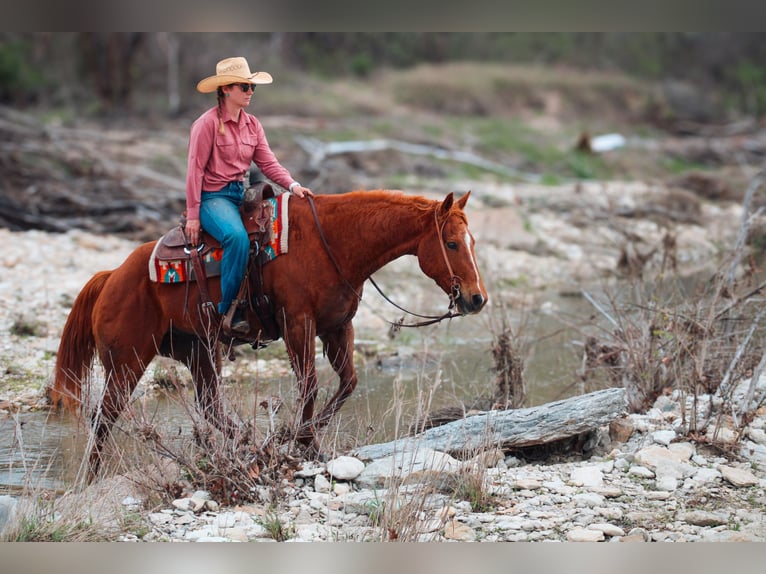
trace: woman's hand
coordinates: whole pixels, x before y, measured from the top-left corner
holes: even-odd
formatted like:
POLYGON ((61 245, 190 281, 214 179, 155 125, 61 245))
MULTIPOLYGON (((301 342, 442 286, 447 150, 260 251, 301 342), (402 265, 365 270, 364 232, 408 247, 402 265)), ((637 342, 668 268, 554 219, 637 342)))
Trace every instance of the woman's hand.
POLYGON ((194 246, 198 245, 200 230, 200 219, 187 219, 185 226, 185 230, 186 236, 190 243, 194 246))
POLYGON ((306 197, 304 196, 309 196, 313 197, 314 195, 312 191, 309 188, 297 185, 292 188, 291 193, 301 198, 306 197))

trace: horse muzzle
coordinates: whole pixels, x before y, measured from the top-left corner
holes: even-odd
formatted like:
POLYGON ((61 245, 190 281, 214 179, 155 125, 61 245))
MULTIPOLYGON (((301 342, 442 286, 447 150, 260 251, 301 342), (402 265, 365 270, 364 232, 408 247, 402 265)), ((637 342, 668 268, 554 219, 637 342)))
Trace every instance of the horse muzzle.
POLYGON ((457 309, 462 315, 471 314, 476 314, 484 307, 488 299, 479 292, 468 297, 461 293, 460 295, 456 300, 457 309))

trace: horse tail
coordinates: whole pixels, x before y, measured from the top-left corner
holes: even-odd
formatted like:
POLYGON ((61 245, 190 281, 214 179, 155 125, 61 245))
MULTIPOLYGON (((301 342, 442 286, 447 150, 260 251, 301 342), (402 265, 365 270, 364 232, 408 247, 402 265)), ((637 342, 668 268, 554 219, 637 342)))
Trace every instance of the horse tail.
POLYGON ((48 388, 47 396, 54 408, 59 408, 76 413, 81 402, 81 392, 82 382, 91 370, 96 348, 92 320, 92 312, 106 282, 112 271, 102 271, 93 276, 86 284, 78 295, 70 312, 63 330, 56 361, 53 386, 48 388))

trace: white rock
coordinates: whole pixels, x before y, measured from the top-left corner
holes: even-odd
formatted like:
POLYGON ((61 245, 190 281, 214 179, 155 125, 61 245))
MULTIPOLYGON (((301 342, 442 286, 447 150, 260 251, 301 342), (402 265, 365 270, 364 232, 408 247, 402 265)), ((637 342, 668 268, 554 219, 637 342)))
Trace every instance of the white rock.
POLYGON ((294 473, 295 477, 303 478, 307 478, 312 477, 318 474, 324 473, 326 469, 325 465, 319 465, 315 466, 307 466, 300 469, 294 473))
POLYGON ((675 431, 669 430, 659 430, 652 433, 652 438, 654 442, 663 445, 667 446, 671 444, 671 441, 675 439, 677 435, 676 435, 675 431))
POLYGON ((643 466, 635 465, 630 467, 628 474, 631 476, 636 476, 642 478, 654 478, 655 474, 653 471, 643 466))
POLYGON ((328 474, 338 480, 353 480, 357 478, 365 468, 364 462, 354 457, 348 456, 340 456, 328 462, 326 466, 328 474))
POLYGON ((735 486, 741 487, 754 486, 759 484, 758 479, 750 471, 739 468, 726 465, 719 465, 718 469, 721 473, 723 478, 735 486))
POLYGON ((618 526, 607 523, 592 523, 586 528, 593 530, 599 530, 608 536, 624 536, 625 534, 624 530, 618 526))
POLYGON ((747 431, 747 435, 754 443, 762 445, 766 445, 766 432, 761 428, 754 428, 750 427, 747 431))
POLYGON ((425 471, 450 472, 457 472, 461 467, 461 462, 445 453, 426 448, 420 448, 415 451, 406 451, 391 456, 376 460, 366 466, 356 480, 357 484, 364 488, 376 488, 385 485, 387 479, 394 477, 405 477, 413 473, 425 471))
POLYGON ((349 483, 345 482, 340 482, 333 484, 333 493, 338 496, 342 496, 346 494, 351 491, 351 487, 349 483))
POLYGON ((594 493, 582 493, 573 496, 573 500, 576 506, 581 507, 594 507, 598 508, 604 505, 605 499, 604 497, 598 494, 594 493))
POLYGON ((705 483, 712 482, 722 477, 721 473, 717 469, 709 468, 700 468, 693 476, 694 480, 700 483, 705 483))
POLYGON ((678 479, 672 476, 666 475, 657 478, 656 483, 657 490, 670 492, 675 491, 678 487, 678 479))
POLYGON ((140 508, 142 504, 142 501, 131 496, 127 496, 121 501, 121 505, 131 510, 134 510, 140 508))
POLYGON ((599 487, 603 485, 603 473, 598 467, 592 466, 575 468, 570 475, 570 483, 576 486, 593 487, 599 487))
POLYGON ((180 510, 185 511, 198 512, 204 507, 205 501, 193 498, 184 498, 180 499, 177 499, 172 502, 172 506, 180 510))
POLYGON ((567 540, 570 542, 599 542, 605 540, 605 534, 600 530, 593 530, 586 528, 577 528, 570 530, 567 534, 567 540))
POLYGON ((317 474, 314 478, 314 488, 317 493, 329 493, 331 489, 331 485, 329 481, 325 476, 321 474, 317 474))

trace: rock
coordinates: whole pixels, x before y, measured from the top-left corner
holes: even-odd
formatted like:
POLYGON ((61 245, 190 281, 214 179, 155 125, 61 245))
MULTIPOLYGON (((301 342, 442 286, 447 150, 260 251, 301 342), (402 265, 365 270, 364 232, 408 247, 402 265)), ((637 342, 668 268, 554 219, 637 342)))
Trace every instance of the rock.
POLYGON ((514 481, 514 488, 521 490, 535 490, 540 489, 542 485, 540 481, 536 479, 530 478, 519 478, 514 481))
POLYGON ((121 501, 121 505, 124 506, 128 510, 137 510, 141 508, 142 504, 141 500, 132 496, 127 496, 121 501))
POLYGON ((351 487, 349 483, 343 482, 337 482, 332 485, 332 490, 335 495, 340 496, 344 495, 351 491, 351 487))
POLYGON ((403 478, 413 473, 429 470, 444 472, 457 472, 462 464, 448 454, 425 448, 420 448, 415 451, 408 451, 378 459, 367 465, 355 481, 362 488, 374 488, 384 486, 387 479, 394 477, 403 478))
POLYGON ((476 541, 476 533, 472 528, 456 520, 452 520, 444 527, 444 537, 449 540, 466 541, 476 541))
POLYGON ((630 467, 628 474, 630 476, 636 476, 642 478, 655 478, 655 473, 651 470, 643 466, 635 465, 630 467))
POLYGON ((594 487, 599 487, 603 485, 603 473, 598 467, 592 466, 587 466, 585 467, 577 468, 572 471, 569 482, 575 486, 594 487))
POLYGON ((762 467, 766 467, 766 445, 760 444, 747 440, 740 448, 740 454, 745 458, 757 464, 762 467))
POLYGON ((326 468, 330 476, 338 480, 353 480, 357 478, 365 468, 364 462, 354 457, 348 456, 341 456, 330 461, 326 464, 326 468))
POLYGON ((605 535, 603 531, 599 530, 594 530, 586 528, 576 528, 567 532, 567 541, 572 542, 599 542, 605 540, 605 535))
POLYGON ((693 451, 687 444, 681 443, 676 443, 667 448, 657 445, 653 445, 638 451, 635 456, 635 463, 653 470, 656 476, 671 476, 675 478, 682 478, 690 476, 694 473, 694 467, 687 463, 693 451))
POLYGON ((585 507, 596 508, 600 507, 604 505, 605 498, 599 494, 593 493, 584 493, 573 496, 573 500, 576 507, 585 507))
POLYGON ((598 530, 602 532, 607 536, 624 536, 625 534, 624 530, 618 526, 607 523, 592 523, 586 528, 593 530, 598 530))
POLYGON ((721 513, 716 513, 712 512, 695 510, 684 513, 679 516, 679 519, 689 524, 692 524, 698 526, 716 526, 728 523, 728 516, 721 513))
POLYGON ((627 537, 634 537, 643 541, 649 541, 650 537, 645 529, 640 527, 637 527, 632 529, 628 532, 627 537))
POLYGON ((755 443, 761 445, 766 445, 766 430, 759 428, 748 428, 747 432, 747 436, 755 443))
POLYGON ((721 472, 723 479, 738 487, 754 486, 759 484, 758 478, 749 471, 739 468, 726 465, 720 465, 716 468, 721 472))
POLYGON ((675 439, 677 435, 676 435, 675 431, 669 430, 659 430, 652 433, 652 439, 655 443, 666 446, 670 445, 671 441, 675 439))
POLYGON ((294 476, 300 478, 309 478, 321 473, 324 473, 326 469, 325 465, 313 465, 312 463, 308 463, 308 465, 300 469, 294 473, 294 476))
POLYGON ((700 468, 693 476, 693 480, 694 480, 700 483, 705 483, 712 482, 722 477, 720 470, 709 468, 700 468))
POLYGON ((314 488, 316 492, 321 493, 329 493, 331 489, 331 484, 325 476, 321 474, 317 474, 314 478, 314 488))
POLYGON ((18 503, 16 498, 8 495, 0 495, 0 532, 1 534, 8 524, 12 522, 15 516, 18 503))
POLYGON ((205 504, 204 500, 192 498, 184 498, 180 499, 177 499, 172 502, 172 506, 177 509, 182 511, 193 512, 198 512, 202 510, 205 504))
POLYGON ((657 490, 671 492, 676 490, 678 486, 678 482, 676 478, 672 476, 666 475, 657 478, 656 483, 657 490))

